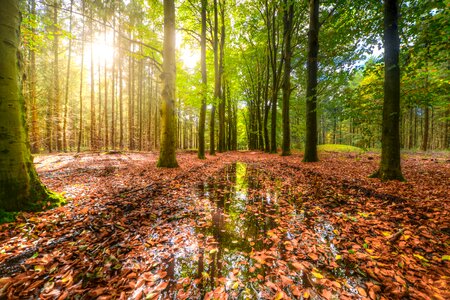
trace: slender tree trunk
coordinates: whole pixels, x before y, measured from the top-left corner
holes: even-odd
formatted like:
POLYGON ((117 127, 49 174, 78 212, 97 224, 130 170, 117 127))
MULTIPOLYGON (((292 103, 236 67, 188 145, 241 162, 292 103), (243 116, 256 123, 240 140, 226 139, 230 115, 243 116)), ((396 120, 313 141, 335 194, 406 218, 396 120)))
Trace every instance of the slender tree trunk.
POLYGON ((0 125, 2 136, 0 140, 0 210, 10 211, 29 210, 36 210, 46 206, 48 201, 54 203, 57 197, 48 191, 40 181, 34 166, 25 122, 25 104, 21 93, 19 52, 20 36, 20 22, 19 1, 9 0, 4 0, 0 6, 0 51, 0 94, 3 98, 0 102, 0 125))
POLYGON ((84 46, 85 30, 85 22, 84 14, 85 10, 84 1, 82 10, 83 14, 82 36, 82 42, 81 40, 82 45, 81 52, 80 80, 79 99, 79 120, 78 137, 77 152, 80 152, 81 148, 82 139, 83 125, 83 81, 84 59, 84 50, 85 44, 84 46))
MULTIPOLYGON (((116 65, 115 52, 116 42, 115 23, 115 19, 113 16, 113 56, 112 60, 111 79, 111 145, 112 149, 115 149, 116 145, 115 144, 116 137, 115 136, 116 128, 115 115, 116 87, 115 77, 116 71, 116 65)), ((114 4, 113 7, 114 9, 114 4)))
POLYGON ((122 57, 123 53, 119 50, 119 90, 120 88, 119 97, 119 144, 120 150, 123 150, 124 146, 124 137, 123 110, 123 65, 122 67, 123 62, 122 57))
POLYGON ((429 108, 427 104, 424 109, 424 124, 423 129, 422 148, 421 146, 422 151, 427 151, 429 146, 429 118, 429 108))
POLYGON ((317 84, 318 62, 319 40, 319 31, 320 27, 319 20, 319 0, 309 0, 309 15, 310 19, 308 37, 308 52, 307 71, 308 75, 306 97, 306 133, 305 152, 303 162, 314 162, 318 161, 317 148, 317 84))
POLYGON ((164 0, 164 30, 163 53, 163 75, 162 73, 163 84, 161 114, 161 143, 159 159, 157 165, 159 167, 178 167, 176 156, 175 121, 175 93, 176 71, 175 46, 175 7, 174 0, 164 0))
MULTIPOLYGON (((143 80, 144 82, 143 73, 143 60, 142 58, 139 62, 138 71, 139 75, 138 83, 139 81, 138 88, 138 108, 139 110, 138 115, 138 119, 139 125, 138 123, 139 133, 139 151, 142 151, 143 133, 143 80)), ((140 50, 142 56, 142 46, 140 50)))
POLYGON ((152 73, 151 71, 149 78, 150 82, 149 91, 149 99, 148 122, 148 129, 147 127, 148 140, 149 150, 152 150, 153 146, 152 148, 152 103, 154 98, 153 91, 153 80, 152 73))
POLYGON ((215 104, 220 97, 220 79, 219 62, 219 58, 218 27, 218 5, 217 0, 213 0, 214 14, 214 29, 213 27, 214 34, 213 39, 214 61, 214 69, 215 75, 214 80, 215 78, 214 100, 212 105, 210 121, 210 155, 215 155, 215 111, 216 109, 215 104))
MULTIPOLYGON (((108 119, 108 82, 107 73, 108 75, 107 68, 107 61, 105 56, 104 63, 104 121, 105 129, 104 146, 107 151, 109 148, 109 138, 108 119)), ((105 24, 104 33, 104 43, 107 44, 107 33, 106 26, 105 24)))
POLYGON ((384 45, 385 51, 384 55, 385 65, 384 96, 382 134, 382 150, 380 168, 373 176, 385 180, 404 180, 401 170, 400 151, 399 121, 400 107, 400 79, 399 56, 400 43, 399 39, 398 26, 399 9, 397 0, 384 0, 384 45))
POLYGON ((91 10, 89 26, 90 26, 91 39, 90 40, 91 44, 90 49, 90 75, 91 79, 90 96, 90 123, 91 121, 90 128, 90 146, 91 150, 97 150, 96 138, 95 105, 95 91, 94 62, 93 39, 93 20, 92 22, 93 15, 91 10))
POLYGON ((159 104, 158 106, 159 101, 158 88, 158 83, 156 79, 155 84, 155 105, 154 118, 155 122, 154 131, 154 142, 155 148, 157 148, 159 147, 158 142, 159 140, 158 137, 159 127, 158 123, 159 124, 158 120, 159 120, 158 116, 159 104))
POLYGON ((207 0, 201 0, 201 18, 202 22, 201 35, 201 64, 202 86, 202 100, 200 112, 199 127, 199 136, 198 159, 205 159, 205 131, 206 111, 207 89, 207 80, 206 57, 206 22, 207 4, 207 0))
POLYGON ((290 78, 291 68, 291 59, 292 53, 291 42, 291 38, 293 27, 293 23, 294 9, 292 0, 284 0, 284 13, 283 17, 284 23, 284 75, 283 82, 282 119, 283 129, 282 152, 282 156, 290 155, 290 130, 289 109, 289 105, 291 90, 290 78))
MULTIPOLYGON (((102 95, 101 80, 101 64, 99 59, 98 66, 98 132, 97 136, 98 140, 98 143, 101 144, 102 130, 102 100, 101 93, 102 95)), ((98 145, 100 149, 101 147, 102 149, 102 145, 98 145)))
POLYGON ((128 99, 128 126, 129 146, 129 150, 134 150, 134 111, 133 107, 134 99, 133 100, 134 94, 134 60, 130 55, 129 60, 129 73, 128 94, 129 92, 128 99))
POLYGON ((219 47, 219 72, 218 77, 219 81, 218 85, 219 85, 219 131, 218 152, 225 152, 225 99, 223 89, 223 84, 224 62, 224 55, 225 33, 225 0, 222 0, 220 9, 221 27, 221 35, 219 47))
POLYGON ((56 136, 56 150, 58 151, 62 150, 62 134, 60 113, 61 111, 60 97, 59 80, 59 36, 58 13, 59 1, 55 0, 53 4, 54 6, 54 16, 53 18, 55 34, 54 32, 53 49, 54 58, 53 65, 53 78, 54 100, 54 117, 56 136))
POLYGON ((444 135, 444 139, 443 148, 446 149, 450 148, 450 137, 449 133, 450 125, 450 107, 447 107, 445 114, 445 122, 444 135))
MULTIPOLYGON (((38 153, 40 148, 39 136, 38 117, 38 113, 36 101, 37 96, 36 89, 37 78, 36 75, 36 53, 34 49, 30 49, 30 92, 31 126, 31 153, 38 153)), ((36 14, 36 0, 31 0, 31 13, 34 17, 36 14)), ((36 30, 33 25, 32 32, 34 34, 36 34, 36 30)))

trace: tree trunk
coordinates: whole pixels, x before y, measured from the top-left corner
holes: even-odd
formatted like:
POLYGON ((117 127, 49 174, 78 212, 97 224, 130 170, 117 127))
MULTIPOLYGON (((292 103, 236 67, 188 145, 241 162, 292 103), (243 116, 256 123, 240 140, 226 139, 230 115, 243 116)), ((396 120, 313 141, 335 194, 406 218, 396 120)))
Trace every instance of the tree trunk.
MULTIPOLYGON (((124 146, 124 133, 123 114, 123 68, 122 64, 123 64, 122 56, 123 54, 121 50, 119 50, 119 90, 120 88, 119 97, 119 146, 120 150, 123 150, 124 146)), ((151 116, 151 112, 150 115, 148 116, 151 116)))
POLYGON ((175 93, 176 71, 175 48, 175 7, 174 0, 164 0, 164 30, 163 53, 163 74, 162 72, 163 85, 161 111, 161 143, 159 159, 157 165, 159 167, 178 167, 176 156, 175 121, 175 93))
POLYGON ((198 159, 205 159, 205 128, 206 112, 207 90, 207 80, 206 57, 206 22, 207 4, 207 0, 201 0, 201 19, 202 23, 201 34, 201 65, 202 87, 202 100, 200 112, 199 127, 199 136, 198 159))
MULTIPOLYGON (((38 153, 40 148, 39 137, 38 117, 38 113, 36 101, 37 96, 36 89, 37 78, 36 75, 36 53, 33 48, 30 51, 30 98, 31 120, 31 149, 32 153, 38 153)), ((31 13, 33 16, 36 15, 36 4, 35 0, 31 0, 31 13)), ((36 30, 33 25, 32 32, 34 34, 36 34, 36 30)))
POLYGON ((0 41, 0 58, 0 94, 2 98, 0 102, 0 144, 0 210, 8 211, 29 210, 37 210, 46 205, 49 200, 54 203, 57 197, 48 191, 38 178, 32 159, 25 121, 25 105, 20 87, 20 64, 18 51, 20 40, 20 14, 18 1, 10 0, 4 0, 0 6, 0 41))
POLYGON ((282 151, 282 156, 286 156, 290 155, 290 130, 289 109, 289 105, 291 90, 290 80, 291 68, 291 59, 292 53, 291 42, 291 38, 293 27, 293 21, 294 11, 293 2, 290 0, 284 0, 284 13, 283 17, 284 25, 284 76, 283 80, 282 119, 283 130, 282 151))
POLYGON ((398 20, 399 12, 397 0, 384 0, 384 45, 385 51, 384 55, 385 65, 384 96, 383 112, 382 135, 382 150, 380 168, 373 176, 385 180, 404 180, 401 170, 400 151, 399 121, 400 107, 400 79, 399 56, 400 43, 398 29, 398 20))
MULTIPOLYGON (((113 51, 112 65, 111 74, 111 133, 110 137, 111 141, 111 145, 112 149, 115 149, 116 145, 115 144, 116 139, 115 134, 116 130, 115 115, 115 104, 116 94, 115 96, 116 87, 115 76, 116 72, 115 68, 116 62, 114 50, 113 51)), ((116 38, 115 21, 115 17, 113 17, 113 49, 115 49, 116 45, 116 38)), ((113 4, 113 8, 114 10, 114 6, 113 4)))
POLYGON ((83 14, 82 36, 82 42, 81 40, 82 45, 81 52, 80 80, 79 97, 79 120, 78 137, 77 152, 80 152, 81 148, 82 139, 83 123, 83 80, 84 58, 84 43, 85 31, 84 14, 85 10, 84 1, 82 10, 83 14))
POLYGON ((54 101, 54 125, 56 133, 56 150, 61 152, 62 148, 62 136, 60 112, 61 110, 60 100, 59 77, 59 35, 58 16, 58 8, 59 4, 57 0, 55 0, 53 4, 54 6, 54 16, 53 18, 55 34, 54 32, 53 49, 54 60, 53 63, 53 77, 54 101))
POLYGON ((217 0, 214 0, 214 29, 213 27, 214 35, 213 39, 214 61, 214 70, 215 74, 214 79, 215 79, 214 90, 214 98, 211 111, 210 128, 210 155, 215 155, 215 112, 216 106, 215 108, 215 104, 219 99, 219 110, 220 108, 220 82, 219 59, 219 53, 218 30, 218 7, 217 0))
POLYGON ((94 86, 95 88, 94 66, 93 43, 93 23, 92 19, 93 15, 91 10, 89 26, 90 26, 91 39, 90 54, 90 75, 91 79, 90 96, 90 132, 90 146, 91 150, 93 150, 97 149, 96 138, 96 133, 95 110, 95 93, 94 86))
POLYGON ((429 108, 427 104, 424 109, 424 121, 423 132, 422 145, 421 150, 423 151, 427 151, 429 146, 429 142, 428 144, 429 138, 429 108))
MULTIPOLYGON (((107 61, 105 56, 104 63, 104 119, 105 129, 104 146, 107 151, 109 148, 109 139, 108 118, 108 90, 107 65, 107 61)), ((106 26, 105 24, 104 33, 104 43, 107 44, 107 33, 106 26)))
POLYGON ((309 15, 310 19, 308 37, 308 51, 307 72, 306 111, 306 133, 305 152, 303 162, 314 162, 318 161, 317 148, 317 80, 318 66, 319 36, 319 31, 320 27, 319 20, 319 0, 309 0, 309 15))
POLYGON ((221 26, 221 35, 219 49, 219 69, 218 73, 219 84, 218 82, 219 88, 219 131, 218 152, 225 152, 225 98, 223 86, 224 61, 224 55, 225 33, 225 0, 223 0, 220 8, 221 26))
POLYGON ((99 59, 98 66, 98 131, 97 136, 98 140, 97 142, 100 149, 102 148, 101 142, 102 132, 102 99, 101 95, 102 91, 101 84, 101 64, 99 59))

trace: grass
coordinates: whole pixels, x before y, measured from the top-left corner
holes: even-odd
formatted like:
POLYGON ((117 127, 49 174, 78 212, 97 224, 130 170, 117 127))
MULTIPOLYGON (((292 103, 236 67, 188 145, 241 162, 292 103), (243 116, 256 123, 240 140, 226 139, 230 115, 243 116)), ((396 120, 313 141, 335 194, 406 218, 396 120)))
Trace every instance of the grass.
POLYGON ((361 154, 365 152, 362 148, 357 147, 348 145, 338 144, 324 144, 322 145, 318 145, 318 151, 335 152, 349 152, 356 153, 354 152, 361 154))

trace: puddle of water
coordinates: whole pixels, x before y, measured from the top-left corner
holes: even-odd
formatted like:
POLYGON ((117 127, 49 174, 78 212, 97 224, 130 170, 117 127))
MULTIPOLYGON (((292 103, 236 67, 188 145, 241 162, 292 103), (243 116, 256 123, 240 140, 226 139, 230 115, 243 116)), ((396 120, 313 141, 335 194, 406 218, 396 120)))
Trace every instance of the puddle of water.
MULTIPOLYGON (((187 295, 189 299, 198 299, 214 292, 215 299, 226 293, 230 299, 263 299, 272 298, 278 294, 294 298, 302 298, 306 290, 312 299, 321 299, 321 290, 325 287, 321 284, 320 277, 311 275, 310 262, 303 263, 304 268, 293 267, 292 261, 293 253, 298 253, 295 244, 310 243, 324 247, 331 257, 335 257, 339 252, 332 242, 335 237, 332 225, 325 220, 316 221, 311 230, 318 238, 313 241, 301 241, 302 232, 296 228, 295 224, 306 223, 309 213, 295 206, 290 199, 284 201, 280 191, 281 184, 274 183, 274 187, 267 191, 261 187, 266 175, 253 166, 242 163, 235 163, 226 167, 220 176, 207 181, 197 187, 196 194, 199 206, 204 207, 205 216, 199 216, 197 228, 191 228, 191 236, 197 237, 186 247, 180 248, 171 256, 163 260, 170 283, 161 295, 162 298, 182 298, 180 294, 187 295)), ((332 293, 332 298, 338 299, 341 293, 357 297, 356 281, 346 277, 347 271, 342 269, 332 273, 315 266, 316 274, 322 275, 327 279, 338 280, 342 284, 332 293)), ((304 257, 309 253, 302 253, 304 257)))

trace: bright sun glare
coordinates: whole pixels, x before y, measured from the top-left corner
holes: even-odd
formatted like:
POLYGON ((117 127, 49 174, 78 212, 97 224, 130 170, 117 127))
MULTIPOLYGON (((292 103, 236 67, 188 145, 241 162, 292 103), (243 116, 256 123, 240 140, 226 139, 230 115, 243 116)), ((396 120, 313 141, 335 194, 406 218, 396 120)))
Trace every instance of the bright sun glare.
MULTIPOLYGON (((96 63, 100 62, 101 64, 106 63, 107 67, 112 67, 115 53, 113 45, 113 36, 111 32, 106 33, 106 40, 104 34, 96 34, 93 39, 92 46, 93 58, 96 63)), ((89 61, 90 57, 91 46, 89 43, 85 49, 85 56, 89 61)))
MULTIPOLYGON (((104 34, 96 34, 93 39, 92 46, 93 58, 95 63, 98 64, 99 63, 103 65, 105 63, 108 68, 111 68, 113 64, 113 60, 115 56, 115 50, 113 46, 113 35, 111 31, 106 34, 106 39, 104 34)), ((177 32, 176 37, 176 48, 178 53, 178 57, 181 61, 184 68, 192 71, 198 64, 200 60, 200 52, 198 49, 194 49, 190 46, 183 43, 183 38, 181 33, 177 32)), ((87 44, 85 47, 85 65, 89 66, 90 62, 91 52, 91 45, 87 44)))
POLYGON ((176 36, 176 48, 179 54, 179 57, 182 62, 184 67, 189 70, 193 70, 196 67, 200 60, 200 51, 191 48, 189 45, 183 44, 183 38, 181 33, 177 31, 176 36))

